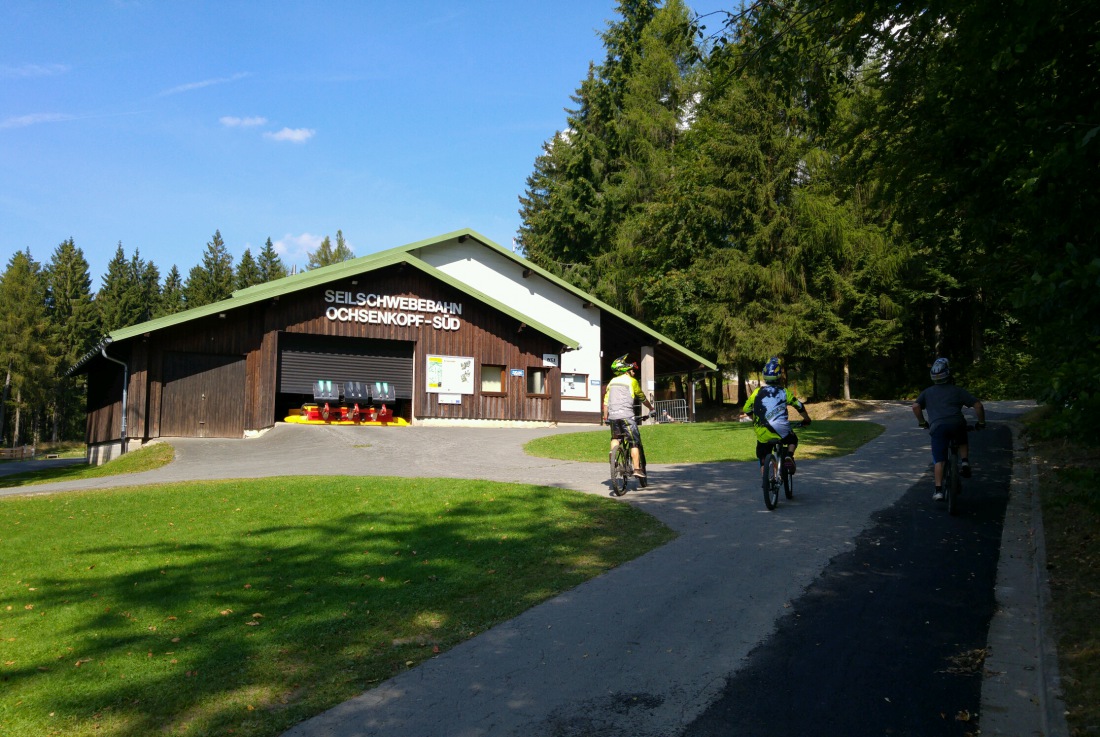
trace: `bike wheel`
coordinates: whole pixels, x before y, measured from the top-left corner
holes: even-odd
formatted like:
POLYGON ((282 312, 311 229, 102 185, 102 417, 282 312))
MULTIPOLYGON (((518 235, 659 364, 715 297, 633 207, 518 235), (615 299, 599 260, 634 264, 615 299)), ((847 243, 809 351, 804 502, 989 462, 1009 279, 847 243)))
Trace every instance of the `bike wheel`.
POLYGON ((959 460, 957 451, 952 448, 946 469, 948 478, 945 481, 945 489, 947 500, 948 513, 953 516, 958 514, 959 508, 959 499, 961 492, 961 477, 959 471, 959 460))
POLYGON ((778 462, 775 455, 769 455, 764 462, 764 470, 762 484, 765 505, 768 510, 774 510, 777 506, 779 494, 779 483, 777 477, 778 469, 778 462))
MULTIPOLYGON (((644 448, 639 448, 639 452, 640 464, 643 474, 647 474, 644 448)), ((639 478, 639 484, 640 488, 646 488, 648 484, 648 475, 639 478)))
POLYGON ((787 500, 793 499, 793 491, 794 487, 793 480, 793 475, 789 473, 786 469, 783 469, 782 474, 782 481, 785 497, 787 500))
POLYGON ((627 485, 628 466, 627 459, 622 443, 610 456, 611 476, 611 490, 610 495, 618 497, 623 495, 626 491, 627 485))

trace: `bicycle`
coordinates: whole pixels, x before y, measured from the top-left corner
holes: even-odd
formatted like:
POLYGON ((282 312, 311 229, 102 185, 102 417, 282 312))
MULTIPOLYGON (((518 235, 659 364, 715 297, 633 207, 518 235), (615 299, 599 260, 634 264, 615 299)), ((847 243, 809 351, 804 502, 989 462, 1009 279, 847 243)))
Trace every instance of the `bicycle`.
MULTIPOLYGON (((952 438, 949 442, 947 460, 944 465, 943 484, 945 499, 949 515, 954 516, 959 513, 959 502, 962 492, 962 488, 959 452, 956 440, 952 438)), ((970 431, 976 430, 976 426, 972 424, 967 424, 966 429, 970 431)))
MULTIPOLYGON (((617 448, 609 453, 609 459, 611 475, 611 496, 620 497, 626 493, 629 479, 633 477, 634 471, 631 450, 634 446, 633 438, 629 432, 624 432, 620 438, 617 448)), ((646 474, 646 463, 644 447, 639 446, 639 458, 642 472, 646 474)), ((644 477, 638 477, 639 488, 645 488, 648 484, 648 478, 644 477)), ((635 422, 638 423, 648 418, 648 415, 635 416, 635 422)), ((608 423, 613 426, 616 420, 609 420, 608 423)))
POLYGON ((783 461, 787 455, 787 444, 777 440, 770 443, 770 452, 764 459, 762 479, 762 486, 765 505, 768 510, 773 510, 777 507, 780 487, 783 488, 785 498, 789 500, 793 498, 793 476, 784 465, 783 461))

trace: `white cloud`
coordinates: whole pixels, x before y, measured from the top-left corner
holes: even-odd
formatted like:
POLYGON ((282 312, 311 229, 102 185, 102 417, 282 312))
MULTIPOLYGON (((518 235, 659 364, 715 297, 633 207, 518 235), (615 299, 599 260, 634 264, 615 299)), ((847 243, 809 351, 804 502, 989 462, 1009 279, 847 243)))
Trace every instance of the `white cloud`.
POLYGON ((308 262, 310 253, 318 249, 324 237, 307 233, 293 235, 288 233, 280 239, 273 241, 273 248, 287 266, 296 265, 300 268, 308 262))
POLYGON ((53 76, 67 72, 69 69, 69 65, 57 64, 40 65, 27 63, 16 66, 4 65, 0 65, 0 78, 24 78, 53 76))
POLYGON ((74 116, 67 114, 45 113, 40 113, 6 118, 0 121, 0 129, 20 128, 43 123, 63 122, 76 119, 74 116))
POLYGON ((296 143, 303 143, 311 138, 315 135, 315 130, 305 128, 293 129, 285 128, 277 132, 268 132, 264 134, 265 137, 277 141, 288 141, 296 143))
POLYGON ((250 76, 249 73, 241 72, 228 77, 216 78, 188 83, 159 92, 157 96, 166 96, 186 92, 211 86, 235 81, 250 76))
POLYGON ((251 127, 264 125, 268 122, 266 118, 259 116, 247 117, 243 118, 232 116, 224 116, 219 119, 222 124, 227 127, 251 127))

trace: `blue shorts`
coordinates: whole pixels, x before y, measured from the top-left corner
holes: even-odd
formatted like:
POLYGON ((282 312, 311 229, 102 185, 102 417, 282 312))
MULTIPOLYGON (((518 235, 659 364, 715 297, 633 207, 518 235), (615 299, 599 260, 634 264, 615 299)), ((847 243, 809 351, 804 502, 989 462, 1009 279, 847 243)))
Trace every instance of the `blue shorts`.
POLYGON ((933 462, 938 463, 947 461, 949 444, 952 439, 959 445, 965 445, 969 442, 966 425, 952 424, 941 424, 931 429, 931 446, 933 462))

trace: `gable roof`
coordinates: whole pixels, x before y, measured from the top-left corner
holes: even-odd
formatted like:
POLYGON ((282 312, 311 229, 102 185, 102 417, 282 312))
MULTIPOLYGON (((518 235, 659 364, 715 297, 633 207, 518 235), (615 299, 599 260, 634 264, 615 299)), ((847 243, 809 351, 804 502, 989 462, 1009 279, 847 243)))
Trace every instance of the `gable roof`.
POLYGON ((667 346, 697 362, 703 367, 713 371, 717 369, 716 364, 690 350, 673 340, 640 322, 519 255, 495 243, 471 229, 464 229, 428 240, 393 249, 411 251, 451 239, 471 238, 485 247, 496 252, 539 275, 563 289, 596 306, 653 339, 656 344, 667 346))
POLYGON ((665 344, 711 370, 716 368, 714 364, 520 256, 498 245, 471 229, 463 229, 445 234, 238 290, 227 299, 112 331, 66 373, 73 374, 100 353, 106 345, 239 308, 345 278, 357 276, 389 266, 403 264, 416 268, 463 293, 504 313, 533 329, 561 343, 563 349, 575 349, 580 345, 577 341, 531 318, 513 307, 490 296, 432 266, 414 254, 418 250, 454 240, 461 242, 469 238, 515 262, 652 337, 659 344, 665 344))

